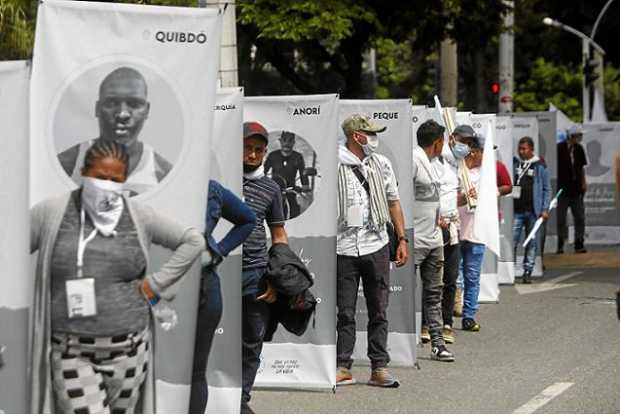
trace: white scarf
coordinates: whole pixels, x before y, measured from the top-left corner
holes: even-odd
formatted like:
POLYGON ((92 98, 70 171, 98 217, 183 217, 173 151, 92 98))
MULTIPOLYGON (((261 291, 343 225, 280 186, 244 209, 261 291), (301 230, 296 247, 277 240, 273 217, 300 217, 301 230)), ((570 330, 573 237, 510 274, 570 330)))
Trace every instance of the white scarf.
POLYGON ((248 173, 244 173, 243 175, 244 179, 253 180, 257 180, 265 176, 264 170, 264 166, 262 165, 253 171, 248 173))
POLYGON ((340 145, 339 148, 339 160, 341 164, 348 165, 361 165, 362 161, 344 145, 340 145))
MULTIPOLYGON (((391 220, 389 210, 387 199, 383 185, 383 180, 381 166, 374 155, 367 156, 369 166, 365 169, 370 191, 369 203, 370 207, 370 215, 371 227, 376 231, 380 231, 385 228, 385 224, 391 220)), ((348 211, 348 188, 347 179, 357 180, 352 170, 353 167, 358 168, 363 168, 362 161, 345 146, 340 144, 339 149, 339 159, 340 163, 338 175, 338 209, 337 213, 339 218, 345 224, 349 222, 348 211)))
POLYGON ((123 211, 124 206, 122 194, 123 184, 114 182, 109 180, 104 180, 88 177, 83 177, 83 183, 81 195, 83 208, 90 218, 98 232, 104 236, 109 237, 115 234, 115 229, 119 222, 123 211))

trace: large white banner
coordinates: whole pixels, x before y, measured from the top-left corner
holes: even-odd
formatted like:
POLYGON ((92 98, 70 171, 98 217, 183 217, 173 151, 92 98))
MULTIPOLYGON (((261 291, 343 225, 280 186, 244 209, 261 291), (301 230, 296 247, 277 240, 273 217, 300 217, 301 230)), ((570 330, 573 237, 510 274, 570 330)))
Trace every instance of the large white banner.
MULTIPOLYGON (((586 218, 586 244, 620 244, 620 217, 616 195, 615 157, 620 150, 620 123, 614 122, 602 124, 586 124, 582 145, 586 152, 588 164, 585 168, 586 180, 588 188, 584 198, 586 218)), ((569 240, 573 240, 574 230, 572 223, 572 214, 567 215, 571 217, 569 231, 569 240)))
POLYGON ((289 217, 285 228, 287 232, 291 249, 301 257, 314 277, 314 285, 311 289, 317 298, 316 318, 301 337, 295 336, 280 326, 271 342, 264 345, 256 382, 257 387, 332 389, 335 385, 336 359, 336 243, 337 216, 336 207, 337 181, 337 164, 338 99, 336 95, 312 95, 306 96, 262 97, 246 98, 244 105, 244 121, 259 121, 269 132, 269 154, 279 150, 281 137, 285 134, 288 140, 293 135, 295 139, 293 150, 301 154, 305 165, 295 177, 284 177, 275 170, 283 170, 276 165, 277 157, 268 172, 283 188, 284 211, 289 217), (302 180, 308 180, 311 192, 290 192, 301 185, 302 180))
MULTIPOLYGON (((540 111, 538 112, 527 112, 513 114, 518 117, 533 117, 537 119, 538 123, 538 138, 536 152, 544 161, 547 166, 552 190, 552 199, 557 191, 557 134, 559 114, 555 111, 540 111)), ((548 221, 544 223, 540 231, 540 238, 537 245, 538 253, 542 258, 543 252, 555 252, 557 248, 557 216, 555 212, 552 212, 548 221)), ((541 269, 542 267, 542 259, 541 260, 541 269)))
MULTIPOLYGON (((419 126, 429 119, 435 119, 432 114, 438 112, 433 108, 427 108, 426 106, 414 105, 412 107, 412 149, 418 146, 417 141, 417 133, 419 126)), ((414 307, 415 311, 415 324, 416 344, 420 343, 421 339, 420 339, 422 323, 422 308, 423 304, 422 295, 423 288, 421 280, 418 276, 416 270, 415 285, 414 307)), ((439 123, 439 118, 437 113, 437 120, 439 123)))
MULTIPOLYGON (((538 153, 540 146, 538 118, 531 116, 513 116, 513 134, 515 149, 515 156, 517 156, 518 141, 523 137, 527 136, 533 139, 536 153, 538 153)), ((523 251, 522 244, 527 234, 522 234, 519 244, 513 248, 516 250, 515 263, 515 276, 520 277, 523 273, 523 251)), ((535 264, 531 275, 535 277, 540 277, 543 275, 542 260, 540 253, 540 249, 537 249, 535 264)), ((537 235, 537 243, 541 242, 541 230, 537 235)), ((514 179, 513 171, 511 171, 513 178, 514 179)))
MULTIPOLYGON (((241 297, 241 271, 242 267, 241 246, 240 246, 229 254, 218 267, 217 272, 220 279, 223 302, 223 312, 221 321, 215 333, 208 363, 207 375, 209 390, 209 398, 206 413, 210 414, 229 413, 239 413, 241 396, 241 297)), ((212 180, 216 180, 242 199, 243 97, 243 88, 226 88, 217 91, 213 127, 213 137, 211 141, 211 153, 210 176, 212 180)), ((213 233, 216 240, 220 241, 233 226, 225 220, 221 220, 213 233)))
MULTIPOLYGON (((378 152, 390 160, 397 179, 401 204, 405 220, 405 227, 409 240, 413 241, 413 194, 411 162, 412 147, 412 111, 411 100, 340 100, 340 123, 353 114, 365 114, 376 123, 387 127, 386 131, 379 134, 380 143, 378 152)), ((410 250, 410 261, 404 266, 398 269, 391 263, 390 278, 390 292, 388 312, 388 348, 392 366, 414 366, 416 359, 416 347, 415 320, 412 316, 415 311, 414 301, 415 293, 415 268, 410 250)), ((357 305, 356 323, 357 327, 356 344, 353 356, 354 360, 369 363, 367 352, 368 339, 367 337, 368 313, 363 296, 363 288, 360 283, 357 305)), ((345 134, 340 131, 343 140, 345 134)))
POLYGON ((497 269, 497 256, 499 252, 499 221, 496 176, 496 157, 494 149, 496 130, 496 114, 471 114, 471 125, 475 132, 483 136, 485 141, 478 195, 478 202, 474 218, 474 236, 486 245, 480 280, 479 302, 498 302, 500 294, 497 269))
MULTIPOLYGON (((499 199, 500 227, 500 255, 498 258, 497 266, 498 282, 501 284, 514 284, 514 260, 513 237, 513 198, 510 196, 504 196, 499 199)), ((496 151, 497 159, 505 165, 509 173, 512 181, 513 159, 515 153, 512 126, 512 118, 508 116, 498 116, 496 119, 496 144, 498 148, 496 151)))
POLYGON ((11 413, 27 413, 28 385, 27 381, 29 308, 31 304, 33 279, 30 268, 29 246, 28 179, 29 172, 28 133, 28 93, 30 70, 29 64, 23 61, 0 62, 0 133, 2 137, 3 148, 0 152, 0 261, 0 360, 0 384, 0 412, 11 413))
MULTIPOLYGON (((221 26, 218 10, 47 0, 39 6, 31 88, 31 204, 75 189, 79 185, 84 153, 94 139, 111 139, 142 150, 130 156, 130 171, 127 187, 139 202, 146 203, 179 222, 203 229, 205 215, 211 133, 221 26)), ((158 327, 154 335, 155 407, 150 407, 153 400, 144 401, 144 412, 187 412, 190 388, 199 278, 198 262, 172 304, 160 305, 175 308, 179 323, 167 333, 158 327)), ((158 269, 171 253, 161 248, 152 248, 150 268, 158 269)))

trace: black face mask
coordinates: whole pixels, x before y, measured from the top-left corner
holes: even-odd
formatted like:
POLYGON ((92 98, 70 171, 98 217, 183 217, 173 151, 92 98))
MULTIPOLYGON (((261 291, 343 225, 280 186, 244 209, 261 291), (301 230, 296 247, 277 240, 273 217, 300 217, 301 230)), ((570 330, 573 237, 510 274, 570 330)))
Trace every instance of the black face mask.
POLYGON ((256 170, 261 166, 259 165, 251 165, 243 163, 243 172, 246 173, 250 173, 256 170))

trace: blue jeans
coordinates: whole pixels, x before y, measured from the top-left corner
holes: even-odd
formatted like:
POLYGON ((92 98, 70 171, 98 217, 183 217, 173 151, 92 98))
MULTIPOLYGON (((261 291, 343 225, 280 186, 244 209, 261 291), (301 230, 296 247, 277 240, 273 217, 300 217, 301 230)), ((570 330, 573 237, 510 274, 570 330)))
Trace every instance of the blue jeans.
MULTIPOLYGON (((516 258, 516 251, 521 238, 522 231, 524 231, 524 239, 530 233, 537 219, 536 215, 532 212, 525 212, 521 213, 514 213, 513 230, 515 256, 516 258)), ((536 237, 534 237, 525 248, 523 263, 523 268, 524 272, 532 272, 535 263, 536 251, 536 237)))
POLYGON ((207 368, 207 364, 215 332, 222 316, 223 308, 222 296, 219 277, 214 269, 203 270, 200 289, 200 297, 197 320, 194 355, 192 382, 190 398, 190 414, 203 414, 206 408, 208 399, 208 387, 206 375, 207 368))
POLYGON ((480 287, 480 279, 481 269, 486 245, 467 241, 460 241, 462 262, 461 263, 464 283, 463 304, 463 319, 474 319, 479 307, 478 302, 480 287))

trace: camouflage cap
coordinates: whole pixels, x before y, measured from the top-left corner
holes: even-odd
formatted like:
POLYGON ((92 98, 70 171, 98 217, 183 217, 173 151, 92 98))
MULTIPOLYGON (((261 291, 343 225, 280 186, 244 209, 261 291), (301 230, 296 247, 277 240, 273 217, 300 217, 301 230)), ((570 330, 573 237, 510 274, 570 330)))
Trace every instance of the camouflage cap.
POLYGON ((343 131, 346 137, 350 136, 352 132, 357 131, 365 132, 370 133, 377 133, 384 132, 387 127, 385 126, 380 126, 371 121, 368 116, 357 114, 353 114, 348 117, 343 121, 342 126, 343 131))

